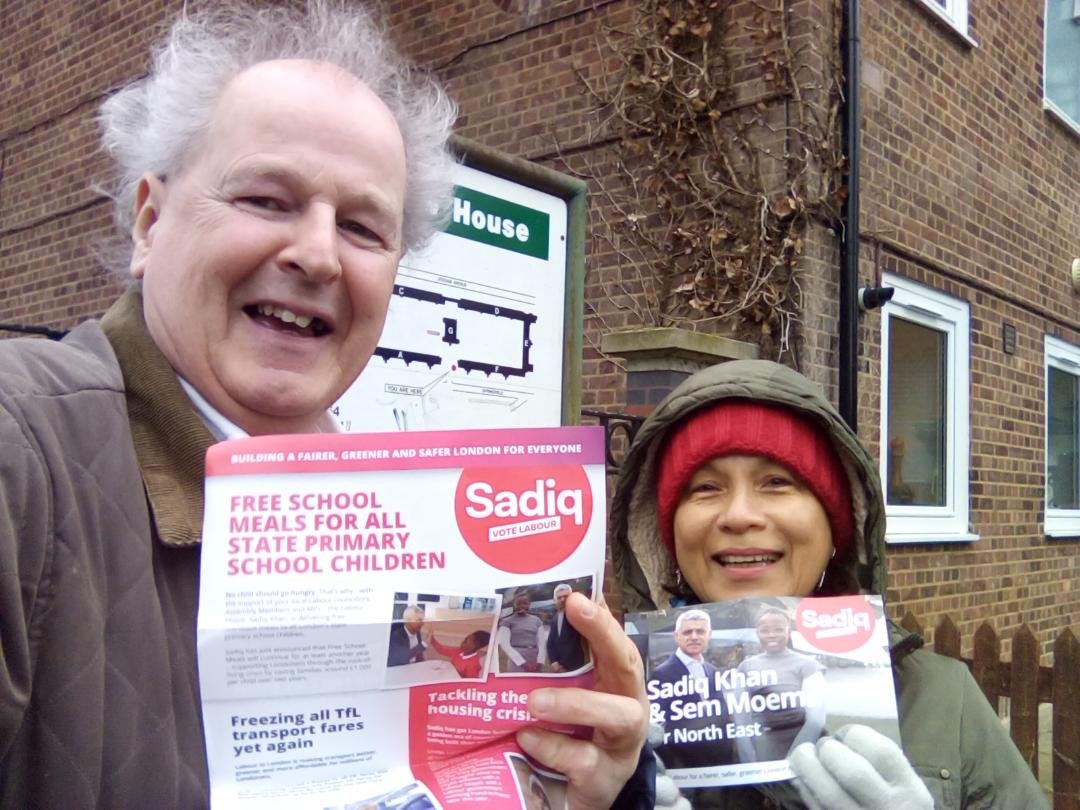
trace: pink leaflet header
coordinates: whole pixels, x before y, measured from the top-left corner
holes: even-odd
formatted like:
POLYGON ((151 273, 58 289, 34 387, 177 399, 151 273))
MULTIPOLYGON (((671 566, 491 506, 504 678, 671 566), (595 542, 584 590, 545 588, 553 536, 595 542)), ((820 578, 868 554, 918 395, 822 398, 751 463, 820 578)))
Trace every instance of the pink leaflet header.
POLYGON ((379 471, 386 470, 453 469, 468 467, 494 467, 541 463, 590 465, 605 463, 604 429, 599 426, 378 433, 307 434, 266 436, 221 442, 209 448, 206 459, 206 476, 379 471))

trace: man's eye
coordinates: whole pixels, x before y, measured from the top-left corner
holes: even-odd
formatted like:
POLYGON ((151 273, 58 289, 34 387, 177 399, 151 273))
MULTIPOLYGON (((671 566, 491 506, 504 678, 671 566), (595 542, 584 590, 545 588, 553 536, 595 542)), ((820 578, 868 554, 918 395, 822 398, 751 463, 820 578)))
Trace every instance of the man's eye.
POLYGON ((347 220, 339 223, 339 227, 343 230, 362 239, 369 240, 378 240, 380 237, 376 232, 367 226, 359 222, 352 220, 347 220))
POLYGON ((240 199, 240 203, 259 209, 271 211, 284 211, 285 207, 283 203, 275 198, 263 196, 247 196, 240 199))

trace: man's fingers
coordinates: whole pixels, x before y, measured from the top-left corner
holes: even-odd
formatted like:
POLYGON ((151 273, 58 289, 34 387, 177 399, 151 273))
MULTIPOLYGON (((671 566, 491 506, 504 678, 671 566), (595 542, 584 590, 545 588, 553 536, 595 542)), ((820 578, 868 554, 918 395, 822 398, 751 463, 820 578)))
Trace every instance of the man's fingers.
POLYGON ((572 724, 591 727, 606 740, 631 740, 639 749, 642 736, 643 726, 647 719, 647 713, 640 703, 634 698, 585 689, 568 687, 537 689, 530 694, 528 706, 530 713, 536 718, 547 722, 572 724))
POLYGON ((572 783, 586 780, 595 775, 600 763, 601 751, 589 742, 573 738, 565 734, 531 726, 517 733, 517 741, 522 750, 547 767, 565 774, 572 783))
POLYGON ((566 614, 571 623, 588 643, 592 653, 597 677, 597 688, 608 692, 630 696, 645 701, 643 666, 637 649, 607 608, 598 605, 579 593, 574 593, 567 599, 566 614))

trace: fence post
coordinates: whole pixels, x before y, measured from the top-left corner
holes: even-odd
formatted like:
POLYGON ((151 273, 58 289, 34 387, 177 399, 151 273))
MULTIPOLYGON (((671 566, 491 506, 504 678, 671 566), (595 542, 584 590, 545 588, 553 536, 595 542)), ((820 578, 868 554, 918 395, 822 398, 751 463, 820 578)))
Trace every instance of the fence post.
POLYGON ((1010 730, 1012 738, 1034 774, 1038 778, 1038 694, 1039 654, 1037 641, 1027 625, 1023 624, 1014 634, 1012 642, 1012 656, 1010 678, 1010 730))
POLYGON ((900 622, 900 626, 904 629, 911 633, 917 634, 921 637, 923 633, 922 628, 918 620, 910 610, 907 610, 900 622))
POLYGON ((995 711, 1000 711, 999 698, 1001 694, 1000 659, 1000 643, 993 628, 988 622, 983 622, 975 632, 973 642, 973 658, 972 675, 995 711))
POLYGON ((1053 755, 1052 759, 1054 810, 1073 810, 1080 806, 1080 685, 1077 680, 1080 669, 1080 644, 1070 629, 1064 629, 1054 643, 1054 661, 1052 678, 1053 714, 1053 755))
POLYGON ((935 630, 934 641, 934 652, 956 659, 961 659, 961 642, 959 629, 948 614, 942 617, 935 630))

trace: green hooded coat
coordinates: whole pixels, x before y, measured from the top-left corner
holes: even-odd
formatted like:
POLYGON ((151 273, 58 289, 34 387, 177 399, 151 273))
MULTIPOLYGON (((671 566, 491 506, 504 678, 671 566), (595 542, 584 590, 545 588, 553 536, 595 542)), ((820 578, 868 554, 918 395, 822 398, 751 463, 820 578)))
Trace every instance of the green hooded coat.
MULTIPOLYGON (((855 524, 852 553, 831 562, 820 593, 885 593, 885 512, 877 465, 818 388, 802 375, 770 361, 747 360, 722 363, 692 375, 666 398, 640 428, 621 466, 611 511, 612 561, 627 612, 668 608, 673 595, 665 586, 675 582, 675 563, 661 541, 657 523, 656 480, 658 455, 669 429, 696 410, 725 399, 742 398, 777 404, 804 413, 828 434, 850 480, 855 524)), ((1046 797, 998 718, 962 662, 922 649, 922 638, 893 627, 892 654, 903 749, 910 763, 926 784, 938 808, 1001 808, 1005 810, 1048 807, 1046 797)), ((696 808, 802 807, 789 782, 754 787, 697 790, 691 798, 696 808)))

